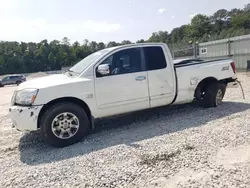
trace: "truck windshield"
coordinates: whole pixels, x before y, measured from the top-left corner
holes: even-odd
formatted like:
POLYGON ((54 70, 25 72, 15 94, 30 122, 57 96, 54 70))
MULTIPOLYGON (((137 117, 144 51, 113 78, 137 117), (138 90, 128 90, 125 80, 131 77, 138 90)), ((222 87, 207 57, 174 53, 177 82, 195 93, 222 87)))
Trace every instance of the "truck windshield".
POLYGON ((106 54, 109 50, 105 49, 104 50, 98 51, 92 54, 91 54, 83 59, 71 68, 69 70, 70 72, 79 73, 79 74, 83 71, 95 61, 102 56, 106 54))

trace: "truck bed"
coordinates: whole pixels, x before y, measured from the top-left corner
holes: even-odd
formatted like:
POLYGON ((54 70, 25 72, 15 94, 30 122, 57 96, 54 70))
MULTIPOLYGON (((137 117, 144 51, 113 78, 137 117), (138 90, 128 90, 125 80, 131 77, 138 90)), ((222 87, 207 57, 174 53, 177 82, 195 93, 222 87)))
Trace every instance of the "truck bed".
POLYGON ((225 59, 220 59, 204 61, 192 63, 180 64, 176 64, 174 65, 177 81, 177 97, 174 104, 180 104, 189 102, 193 100, 194 98, 194 91, 199 83, 204 79, 207 78, 214 78, 218 80, 218 81, 230 78, 234 79, 235 75, 235 74, 230 64, 234 61, 233 60, 229 58, 225 59))
POLYGON ((198 62, 182 63, 182 62, 174 64, 174 67, 177 68, 182 67, 195 65, 200 64, 204 64, 214 62, 214 63, 217 62, 227 60, 232 60, 229 58, 225 58, 221 59, 208 60, 194 59, 190 59, 190 61, 194 60, 195 61, 200 61, 198 62))

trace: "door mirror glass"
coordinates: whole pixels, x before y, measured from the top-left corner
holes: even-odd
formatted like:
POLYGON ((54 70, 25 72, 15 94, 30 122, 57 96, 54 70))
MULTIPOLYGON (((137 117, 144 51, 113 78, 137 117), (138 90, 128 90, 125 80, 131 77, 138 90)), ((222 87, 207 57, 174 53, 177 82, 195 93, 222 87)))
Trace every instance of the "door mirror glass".
POLYGON ((103 75, 103 76, 111 74, 110 73, 110 66, 107 64, 102 64, 98 66, 97 71, 99 74, 103 75))

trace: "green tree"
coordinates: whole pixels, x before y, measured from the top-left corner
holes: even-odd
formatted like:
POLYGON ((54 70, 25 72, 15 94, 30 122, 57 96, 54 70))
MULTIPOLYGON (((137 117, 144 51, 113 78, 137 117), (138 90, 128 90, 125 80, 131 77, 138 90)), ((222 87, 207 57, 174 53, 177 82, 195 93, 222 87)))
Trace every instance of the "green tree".
POLYGON ((199 39, 203 37, 203 35, 208 34, 210 34, 212 27, 211 23, 209 19, 206 15, 199 14, 195 16, 191 21, 191 36, 195 39, 199 39))
POLYGON ((5 70, 5 66, 4 68, 5 64, 3 55, 0 55, 0 74, 4 74, 5 70))
POLYGON ((89 43, 89 47, 92 53, 93 52, 94 52, 98 50, 98 46, 97 42, 93 41, 89 43))
POLYGON ((228 16, 229 14, 229 12, 225 9, 221 9, 217 11, 213 14, 213 17, 212 15, 214 22, 216 20, 220 20, 228 16))
POLYGON ((137 40, 136 43, 145 43, 145 40, 143 39, 139 39, 141 40, 137 40))
POLYGON ((66 37, 65 36, 62 40, 62 44, 67 45, 69 46, 70 44, 70 40, 66 37))
POLYGON ((124 40, 120 43, 123 45, 132 44, 132 42, 128 40, 124 40))
POLYGON ((97 45, 97 50, 100 50, 105 49, 106 46, 105 45, 103 42, 99 42, 97 45))
POLYGON ((216 20, 214 23, 213 27, 212 28, 212 32, 215 33, 219 34, 222 30, 227 28, 227 26, 225 22, 221 20, 216 20))
POLYGON ((120 44, 114 41, 112 41, 108 43, 107 46, 108 47, 113 47, 121 45, 120 44))
POLYGON ((185 28, 188 26, 184 25, 183 26, 176 28, 173 29, 171 33, 171 39, 172 43, 177 43, 179 41, 183 40, 183 39, 185 35, 185 28))
POLYGON ((239 15, 239 14, 243 13, 243 10, 235 8, 233 9, 231 11, 230 10, 228 15, 231 16, 239 15))
POLYGON ((232 18, 232 23, 233 27, 237 28, 241 28, 248 29, 250 28, 250 14, 245 13, 237 15, 232 18))
POLYGON ((150 42, 159 42, 168 43, 170 38, 170 37, 167 31, 158 31, 160 32, 156 32, 152 33, 152 36, 147 40, 150 42))
POLYGON ((243 10, 245 13, 250 13, 250 3, 249 3, 246 5, 245 6, 243 10))

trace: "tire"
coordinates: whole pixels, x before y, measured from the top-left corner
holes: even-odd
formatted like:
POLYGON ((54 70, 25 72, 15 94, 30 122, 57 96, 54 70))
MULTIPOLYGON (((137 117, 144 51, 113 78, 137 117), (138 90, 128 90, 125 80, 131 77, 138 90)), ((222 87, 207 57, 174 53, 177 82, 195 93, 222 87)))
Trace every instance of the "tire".
MULTIPOLYGON (((65 103, 59 103, 52 106, 45 112, 41 119, 41 130, 44 137, 47 143, 52 146, 57 147, 63 147, 71 145, 78 142, 83 139, 83 137, 87 135, 89 133, 90 129, 90 123, 87 115, 83 108, 76 104, 68 102, 63 102, 65 103), (65 115, 66 114, 70 115, 66 117, 68 117, 72 115, 76 117, 77 118, 71 118, 76 122, 78 122, 78 129, 76 128, 72 128, 65 130, 66 127, 62 128, 61 126, 65 126, 66 125, 67 127, 67 123, 63 125, 60 124, 66 120, 65 115), (64 137, 70 136, 71 135, 67 132, 70 131, 75 134, 71 137, 67 138, 64 137), (65 134, 63 134, 64 138, 63 138, 58 135, 62 133, 60 132, 65 132, 65 134), (64 113, 63 118, 60 116, 57 116, 61 114, 64 113), (52 130, 52 126, 53 127, 59 130, 52 130), (57 126, 58 123, 60 126, 57 126), (64 120, 60 120, 60 118, 62 119, 64 120), (59 119, 56 121, 54 120, 59 119)), ((72 121, 71 124, 73 124, 72 121)))
POLYGON ((221 83, 220 83, 216 82, 218 83, 214 83, 210 85, 209 85, 205 91, 204 97, 203 97, 202 101, 202 105, 207 108, 213 107, 217 107, 217 106, 221 105, 223 99, 225 94, 226 89, 226 85, 221 83))
POLYGON ((16 85, 19 86, 21 83, 21 81, 16 81, 16 85))
POLYGON ((4 85, 0 84, 0 87, 4 87, 4 85))

